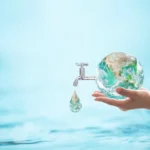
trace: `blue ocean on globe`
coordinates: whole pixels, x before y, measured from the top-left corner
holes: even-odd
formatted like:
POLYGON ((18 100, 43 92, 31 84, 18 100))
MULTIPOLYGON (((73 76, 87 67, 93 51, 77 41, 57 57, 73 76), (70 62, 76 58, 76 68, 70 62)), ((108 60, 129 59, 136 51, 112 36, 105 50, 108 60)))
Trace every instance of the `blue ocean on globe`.
POLYGON ((143 69, 141 65, 136 58, 127 54, 120 52, 114 52, 105 57, 98 65, 97 70, 97 78, 96 80, 98 87, 103 94, 114 98, 125 98, 116 93, 116 88, 121 87, 126 88, 124 89, 129 89, 136 90, 143 86, 144 76, 143 69))

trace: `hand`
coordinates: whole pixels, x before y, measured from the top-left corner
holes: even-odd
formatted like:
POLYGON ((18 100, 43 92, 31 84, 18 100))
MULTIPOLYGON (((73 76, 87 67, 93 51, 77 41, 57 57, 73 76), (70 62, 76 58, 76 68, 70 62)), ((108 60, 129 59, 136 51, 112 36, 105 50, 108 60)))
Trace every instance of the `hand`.
POLYGON ((119 100, 111 98, 109 98, 104 95, 99 91, 96 91, 91 95, 96 98, 95 99, 96 101, 103 102, 110 105, 115 106, 124 111, 133 109, 137 109, 141 108, 150 109, 150 92, 147 90, 143 88, 142 88, 139 90, 129 90, 122 88, 118 88, 117 87, 116 92, 119 94, 128 98, 121 100, 119 100))

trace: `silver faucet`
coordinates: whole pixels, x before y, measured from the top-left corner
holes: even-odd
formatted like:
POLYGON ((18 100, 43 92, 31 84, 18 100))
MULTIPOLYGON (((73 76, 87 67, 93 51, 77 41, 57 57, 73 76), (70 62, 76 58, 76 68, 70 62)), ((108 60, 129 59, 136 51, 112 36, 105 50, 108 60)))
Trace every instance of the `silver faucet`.
POLYGON ((78 81, 81 80, 95 80, 96 78, 96 76, 85 76, 85 70, 84 66, 88 66, 88 64, 86 63, 76 63, 77 66, 80 66, 79 71, 79 76, 74 80, 73 85, 73 86, 77 86, 78 85, 78 81))

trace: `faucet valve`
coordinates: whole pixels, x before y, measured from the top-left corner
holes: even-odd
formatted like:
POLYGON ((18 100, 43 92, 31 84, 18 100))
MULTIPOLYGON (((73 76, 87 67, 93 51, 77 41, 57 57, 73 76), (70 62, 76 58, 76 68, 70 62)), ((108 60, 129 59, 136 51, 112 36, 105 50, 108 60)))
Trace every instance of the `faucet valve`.
POLYGON ((87 66, 88 66, 88 63, 76 63, 77 66, 82 66, 80 67, 87 66))
POLYGON ((94 80, 97 78, 94 76, 89 76, 91 77, 85 76, 85 70, 84 66, 88 66, 88 63, 76 63, 77 66, 80 66, 79 71, 79 75, 75 80, 73 84, 75 86, 79 85, 78 84, 78 80, 94 80))

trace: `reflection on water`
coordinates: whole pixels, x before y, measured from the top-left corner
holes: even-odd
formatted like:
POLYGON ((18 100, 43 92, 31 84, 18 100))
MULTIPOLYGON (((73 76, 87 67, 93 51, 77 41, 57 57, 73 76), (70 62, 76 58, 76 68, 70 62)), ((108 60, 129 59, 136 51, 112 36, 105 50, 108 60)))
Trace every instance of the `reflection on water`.
MULTIPOLYGON (((138 113, 139 111, 128 112, 124 113, 118 110, 112 108, 106 109, 100 105, 94 108, 90 108, 83 107, 82 111, 78 113, 73 113, 68 109, 68 113, 64 114, 65 117, 61 117, 61 113, 55 114, 51 112, 54 112, 50 109, 49 111, 45 111, 45 109, 50 108, 50 105, 46 106, 45 103, 42 108, 42 103, 34 101, 35 102, 26 103, 26 101, 22 101, 25 106, 25 107, 17 100, 10 101, 8 100, 1 100, 0 103, 0 149, 10 150, 23 149, 31 149, 35 148, 40 150, 45 149, 47 150, 52 149, 57 149, 70 150, 70 146, 72 150, 84 149, 99 150, 100 146, 104 150, 114 149, 117 150, 124 150, 134 148, 137 150, 148 150, 150 143, 150 132, 149 112, 143 111, 143 115, 138 113), (40 112, 33 115, 33 113, 39 109, 40 107, 40 112), (28 112, 29 109, 34 110, 28 112), (122 146, 118 148, 118 144, 122 146), (41 114, 43 111, 47 112, 41 114), (26 104, 31 104, 29 105, 25 105, 26 104), (113 112, 113 114, 110 113, 113 112)), ((62 107, 66 109, 68 108, 68 101, 66 101, 66 107, 62 107)))
MULTIPOLYGON (((55 149, 68 150, 91 150, 100 150, 98 149, 107 150, 111 149, 119 150, 123 150, 135 148, 137 150, 149 150, 150 140, 150 128, 149 115, 146 111, 143 115, 139 113, 141 111, 127 112, 125 113, 102 104, 95 103, 88 93, 92 93, 91 89, 87 89, 84 94, 83 90, 78 92, 84 105, 78 113, 73 113, 69 110, 68 105, 72 89, 70 89, 70 84, 65 90, 67 93, 58 89, 59 82, 55 88, 53 84, 53 92, 49 92, 52 87, 49 87, 50 83, 47 84, 46 78, 42 79, 40 74, 35 81, 29 78, 30 74, 28 76, 29 80, 24 81, 25 77, 22 78, 23 74, 30 71, 28 70, 18 76, 14 73, 13 79, 16 79, 12 85, 5 87, 6 84, 0 85, 0 108, 0 150, 14 150, 19 149, 31 150, 35 149, 40 150, 46 149, 47 150, 55 149), (40 84, 36 85, 38 80, 42 80, 40 84), (122 146, 118 148, 118 142, 122 146), (17 82, 17 78, 21 77, 17 82)), ((92 88, 92 83, 88 83, 92 88)), ((81 84, 81 89, 85 89, 81 84)), ((34 77, 37 76, 38 72, 34 77)))
MULTIPOLYGON (((111 145, 115 147, 115 145, 118 150, 125 148, 129 147, 129 148, 133 147, 137 149, 146 149, 149 147, 150 143, 150 125, 140 124, 136 124, 121 126, 117 126, 112 128, 106 127, 93 126, 89 126, 81 128, 73 128, 55 129, 57 128, 49 129, 43 128, 37 124, 33 122, 27 123, 18 123, 4 124, 0 124, 0 144, 1 148, 8 148, 23 147, 20 145, 32 145, 32 149, 34 145, 42 145, 52 149, 58 148, 59 149, 69 149, 69 147, 72 147, 72 149, 90 149, 94 148, 95 149, 99 149, 99 146, 102 146, 104 150, 105 149, 109 149, 111 145), (118 144, 120 144, 124 147, 121 148, 117 147, 118 144)), ((50 122, 49 125, 51 124, 50 122)))
POLYGON ((17 94, 12 92, 12 94, 1 95, 0 106, 0 150, 10 150, 23 149, 28 150, 36 148, 38 150, 48 149, 79 150, 79 149, 83 150, 92 149, 97 150, 101 147, 102 150, 107 150, 111 149, 120 150, 124 150, 134 148, 137 150, 148 150, 150 143, 150 125, 149 112, 143 111, 137 111, 121 112, 120 110, 100 104, 96 104, 91 102, 91 107, 86 106, 87 102, 83 99, 84 105, 83 109, 81 109, 79 113, 73 113, 69 111, 68 105, 68 101, 59 101, 60 105, 56 102, 57 105, 55 105, 55 100, 52 106, 47 97, 48 94, 46 92, 46 100, 43 99, 44 94, 36 92, 36 94, 26 93, 17 94), (122 146, 118 148, 118 142, 122 146), (51 109, 56 106, 58 106, 53 109, 51 109), (68 109, 68 111, 64 111, 68 109))

